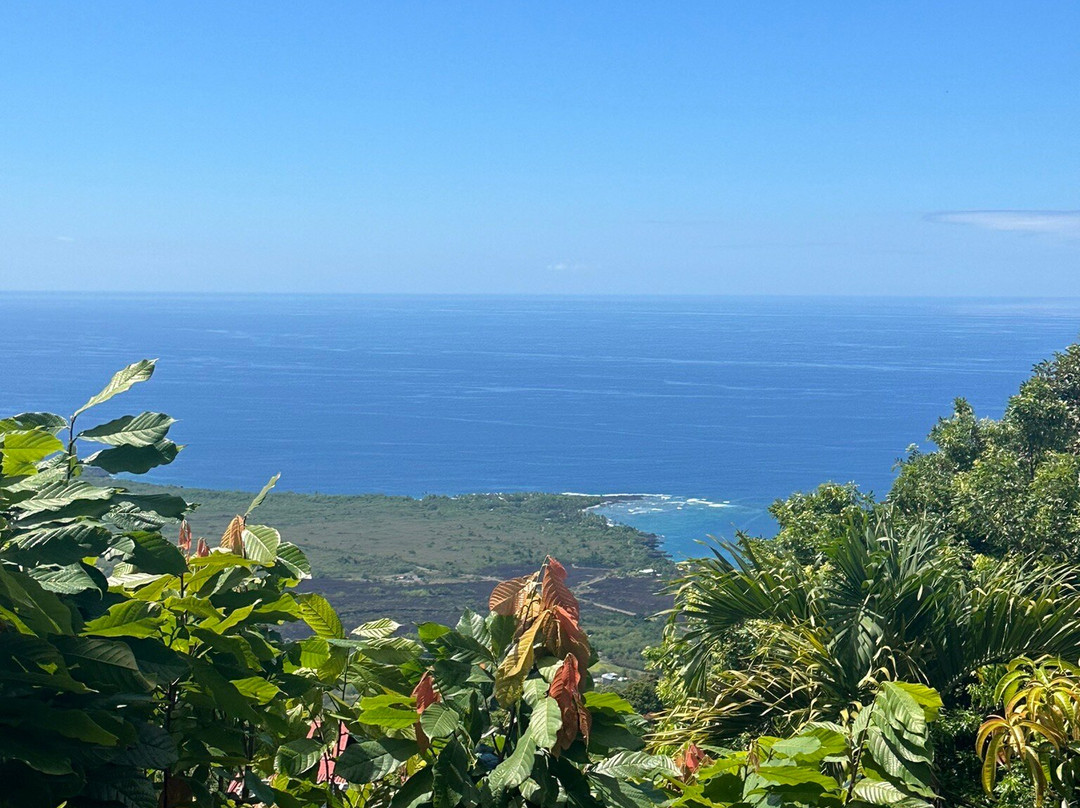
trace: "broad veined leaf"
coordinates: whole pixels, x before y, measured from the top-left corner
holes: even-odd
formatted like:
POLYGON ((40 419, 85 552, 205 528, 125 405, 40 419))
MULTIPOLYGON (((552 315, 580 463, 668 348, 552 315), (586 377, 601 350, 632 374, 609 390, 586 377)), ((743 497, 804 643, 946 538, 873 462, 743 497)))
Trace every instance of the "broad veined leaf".
POLYGON ((553 678, 548 692, 551 700, 555 702, 561 714, 561 725, 553 744, 549 746, 556 755, 570 747, 576 737, 581 736, 587 745, 593 723, 591 715, 584 705, 580 691, 581 678, 576 657, 572 654, 567 654, 562 665, 553 678))
POLYGON ((616 693, 610 692, 588 691, 583 696, 585 705, 591 712, 601 711, 619 715, 634 715, 635 711, 632 705, 616 693))
POLYGON ((320 742, 310 738, 304 738, 291 741, 279 747, 275 759, 275 769, 288 775, 298 776, 309 770, 318 762, 324 751, 324 745, 320 742))
POLYGON ((18 536, 5 547, 5 557, 27 565, 51 562, 60 565, 72 564, 86 557, 100 555, 105 549, 111 537, 109 530, 102 525, 85 522, 76 522, 71 524, 53 527, 38 528, 18 536))
POLYGON ((496 674, 495 696, 501 706, 508 707, 521 698, 523 682, 534 664, 534 646, 546 620, 550 617, 550 613, 544 613, 525 630, 500 664, 496 674))
POLYGON ((529 723, 529 731, 538 747, 546 749, 550 749, 556 745, 563 723, 562 712, 556 699, 551 697, 545 697, 534 706, 529 723))
POLYGON ((104 389, 90 399, 73 414, 73 418, 121 393, 126 392, 135 384, 147 380, 152 376, 156 361, 143 359, 126 367, 116 373, 104 389))
POLYGON ((604 759, 591 768, 594 772, 618 779, 651 779, 658 776, 678 777, 681 773, 672 758, 665 755, 655 755, 639 751, 624 751, 604 759))
POLYGON ((128 503, 143 511, 150 511, 165 519, 179 519, 195 506, 178 496, 169 494, 134 494, 124 491, 118 491, 113 498, 118 501, 128 503))
POLYGON ((279 695, 281 691, 275 684, 260 676, 231 680, 232 685, 244 696, 264 705, 270 702, 279 695))
POLYGON ((78 437, 82 439, 114 446, 126 445, 136 447, 144 447, 156 444, 164 438, 175 420, 164 413, 144 412, 135 416, 127 415, 81 432, 78 437))
POLYGON ((276 564, 289 570, 294 577, 301 580, 310 578, 312 572, 310 564, 303 552, 295 545, 286 541, 282 541, 279 546, 276 564))
POLYGON ((403 739, 384 738, 374 741, 362 741, 349 744, 338 758, 334 773, 352 783, 364 784, 378 781, 395 771, 415 753, 415 746, 411 741, 403 739))
POLYGON ((494 793, 498 794, 510 788, 514 788, 521 785, 531 774, 534 766, 537 749, 537 744, 527 729, 519 738, 513 751, 508 757, 498 764, 488 777, 488 784, 494 793))
POLYGON ((163 439, 151 445, 141 446, 121 445, 114 448, 99 451, 86 459, 86 463, 103 469, 111 474, 123 473, 142 474, 158 466, 171 463, 183 447, 167 439, 163 439))
POLYGON ((115 688, 121 691, 149 691, 152 686, 142 675, 131 649, 121 641, 86 637, 70 637, 56 640, 56 644, 63 654, 74 677, 97 689, 103 686, 115 688))
POLYGON ((80 501, 101 501, 111 499, 114 493, 112 489, 95 486, 78 480, 68 482, 60 481, 52 483, 37 492, 34 496, 19 503, 18 508, 25 516, 45 512, 55 516, 58 512, 62 512, 65 507, 80 501))
POLYGON ((281 476, 279 472, 273 476, 255 497, 249 505, 244 515, 245 520, 257 507, 262 504, 268 494, 276 485, 281 476))
POLYGON ((245 556, 259 563, 270 564, 276 560, 281 540, 279 532, 274 528, 262 525, 248 525, 243 528, 242 539, 245 556))
POLYGON ((108 582, 103 573, 94 567, 80 562, 62 566, 54 565, 39 565, 31 570, 31 575, 43 588, 56 593, 72 595, 93 590, 99 597, 108 589, 108 582))
POLYGON ((25 412, 0 421, 0 433, 17 430, 24 430, 42 428, 54 436, 68 425, 66 419, 54 413, 40 412, 25 412))
POLYGON ((5 604, 12 617, 16 617, 29 631, 41 635, 57 634, 70 636, 73 632, 71 611, 55 593, 47 590, 29 575, 0 566, 0 605, 5 604))
POLYGON ((419 724, 425 735, 429 738, 440 738, 450 736, 461 724, 461 717, 455 710, 440 703, 429 704, 421 713, 419 724))
POLYGON ((306 593, 297 598, 300 614, 306 624, 320 637, 343 639, 345 635, 344 629, 334 609, 324 597, 315 593, 306 593))
POLYGON ((10 431, 2 436, 0 451, 2 455, 2 472, 8 476, 19 476, 35 474, 37 470, 37 464, 51 454, 64 448, 60 440, 44 429, 10 431))
POLYGON ((351 634, 365 638, 377 638, 390 637, 400 628, 400 624, 388 618, 383 618, 368 622, 352 630, 351 634))
POLYGON ((536 575, 532 574, 501 582, 495 587, 489 599, 489 610, 503 616, 511 616, 516 613, 520 604, 520 598, 523 591, 536 580, 536 575))
POLYGON ((130 539, 130 547, 124 548, 118 544, 118 548, 125 552, 124 559, 143 572, 151 574, 165 574, 177 576, 186 572, 188 568, 187 562, 178 547, 158 533, 138 531, 125 534, 125 538, 130 539))
POLYGON ((414 698, 393 694, 365 697, 360 701, 360 712, 357 719, 360 723, 382 727, 386 729, 402 729, 413 726, 418 721, 414 698))
POLYGON ((160 612, 160 606, 140 600, 125 600, 114 605, 103 615, 85 624, 83 634, 104 637, 121 636, 146 637, 156 635, 160 621, 157 616, 160 612))

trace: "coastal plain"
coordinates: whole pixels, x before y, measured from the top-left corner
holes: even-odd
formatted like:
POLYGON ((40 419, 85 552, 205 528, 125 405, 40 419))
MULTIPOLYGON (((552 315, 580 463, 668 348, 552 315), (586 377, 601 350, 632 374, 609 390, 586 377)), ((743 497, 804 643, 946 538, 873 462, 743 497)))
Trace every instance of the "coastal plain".
MULTIPOLYGON (((664 618, 655 615, 671 606, 671 598, 660 591, 676 570, 673 561, 659 549, 657 537, 611 521, 589 510, 611 500, 601 496, 535 493, 479 494, 414 498, 372 494, 352 496, 290 493, 274 491, 250 518, 250 522, 270 525, 305 551, 312 565, 313 578, 302 586, 326 594, 348 627, 390 615, 406 626, 427 621, 453 624, 464 607, 485 612, 489 593, 497 581, 535 571, 550 553, 568 568, 571 584, 582 605, 583 619, 604 664, 632 671, 642 669, 641 649, 659 642, 664 618)), ((124 483, 130 489, 173 493, 199 505, 189 517, 195 536, 205 536, 213 547, 232 517, 246 510, 252 493, 124 483)))

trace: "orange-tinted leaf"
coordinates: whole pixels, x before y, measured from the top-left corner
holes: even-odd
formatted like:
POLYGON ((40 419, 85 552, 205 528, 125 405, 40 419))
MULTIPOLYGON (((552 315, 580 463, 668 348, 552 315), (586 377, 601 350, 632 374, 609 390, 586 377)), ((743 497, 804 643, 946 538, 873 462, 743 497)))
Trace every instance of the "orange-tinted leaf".
POLYGON ((520 577, 501 582, 495 587, 489 599, 489 610, 503 616, 511 616, 516 614, 519 608, 522 591, 536 579, 534 574, 520 577))
POLYGON ((231 521, 226 529, 221 541, 220 546, 232 553, 241 556, 245 555, 243 540, 243 532, 245 527, 246 521, 243 516, 237 515, 231 521))
POLYGON ((426 708, 432 704, 437 703, 441 701, 441 695, 434 689, 434 681, 431 672, 427 671, 413 690, 411 695, 416 699, 416 708, 418 714, 422 714, 426 708))
POLYGON ((587 636, 577 621, 567 610, 560 606, 556 606, 551 610, 553 617, 545 627, 544 640, 545 646, 555 657, 564 657, 568 654, 574 654, 581 668, 587 668, 592 658, 592 651, 587 636))
POLYGON ((192 533, 190 525, 186 519, 183 519, 180 526, 178 546, 181 551, 186 556, 190 555, 192 540, 192 533))
POLYGON ((197 545, 196 556, 200 558, 208 557, 210 553, 209 547, 205 539, 200 537, 197 545))
POLYGON ((680 771, 684 781, 690 781, 701 767, 712 760, 695 743, 690 742, 685 751, 676 754, 673 760, 676 766, 680 771))
POLYGON ((500 664, 496 672, 494 693, 500 705, 504 707, 509 707, 521 698, 524 681, 533 667, 534 659, 534 648, 538 637, 545 629, 546 624, 552 618, 549 612, 544 612, 525 629, 500 664))
MULTIPOLYGON (((441 696, 434 688, 434 681, 430 671, 426 671, 420 681, 414 689, 411 694, 416 700, 416 710, 418 715, 422 715, 428 706, 441 701, 441 696)), ((423 730, 419 721, 415 723, 416 740, 421 753, 427 750, 431 742, 423 730)))
POLYGON ((553 678, 547 694, 559 704, 562 717, 562 725, 557 735, 556 742, 551 751, 556 755, 569 748, 579 733, 587 745, 591 726, 591 715, 584 706, 580 691, 581 676, 576 657, 572 654, 567 654, 563 663, 553 678))
POLYGON ((548 557, 544 571, 544 575, 542 583, 542 604, 544 608, 549 609, 560 606, 573 616, 576 622, 579 618, 579 607, 578 602, 565 583, 567 575, 565 568, 554 558, 548 557))

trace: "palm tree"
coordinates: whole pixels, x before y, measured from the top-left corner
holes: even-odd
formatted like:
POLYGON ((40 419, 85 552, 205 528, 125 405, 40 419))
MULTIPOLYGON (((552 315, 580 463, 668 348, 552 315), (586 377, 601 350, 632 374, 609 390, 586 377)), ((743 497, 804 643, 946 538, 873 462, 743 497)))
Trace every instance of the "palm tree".
POLYGON ((835 719, 844 710, 871 699, 881 681, 921 682, 941 692, 947 706, 962 701, 965 687, 981 667, 1026 655, 1080 656, 1080 576, 1074 566, 1041 564, 1033 559, 974 559, 967 551, 942 543, 937 532, 919 525, 901 532, 886 514, 857 521, 811 565, 802 565, 789 553, 774 551, 765 543, 744 540, 714 551, 713 557, 686 562, 683 576, 675 582, 675 609, 668 629, 667 658, 680 660, 677 674, 688 701, 682 711, 706 736, 727 737, 771 723, 787 729, 817 719, 835 719), (750 643, 734 665, 721 663, 737 633, 750 643))

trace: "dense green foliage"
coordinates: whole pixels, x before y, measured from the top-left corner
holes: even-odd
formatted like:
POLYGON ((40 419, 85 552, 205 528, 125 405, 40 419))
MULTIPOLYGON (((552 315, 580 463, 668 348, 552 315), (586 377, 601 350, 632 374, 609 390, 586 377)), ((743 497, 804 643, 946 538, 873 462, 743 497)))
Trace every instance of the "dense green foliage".
POLYGON ((798 728, 807 721, 836 720, 848 703, 861 702, 881 683, 897 680, 921 682, 939 690, 946 708, 934 733, 940 751, 940 790, 948 805, 1030 805, 1040 781, 1022 766, 1009 768, 989 799, 976 786, 979 762, 973 753, 981 712, 1000 705, 1001 694, 981 683, 1016 656, 1080 660, 1080 444, 1080 346, 1075 345, 1040 365, 1008 402, 1001 420, 979 419, 964 399, 931 430, 932 451, 910 450, 887 497, 878 502, 852 484, 828 483, 772 505, 780 529, 774 541, 744 537, 712 558, 687 562, 675 584, 676 605, 664 644, 648 654, 663 674, 659 691, 673 711, 662 737, 745 738, 778 728, 798 728))
POLYGON ((939 421, 929 436, 938 448, 925 454, 915 450, 900 464, 900 472, 887 500, 910 519, 927 518, 945 534, 979 552, 999 556, 1017 552, 1075 559, 1080 546, 1080 345, 1074 345, 1047 362, 1037 365, 1033 375, 1008 402, 1002 420, 978 419, 968 403, 958 398, 952 415, 939 421))
POLYGON ((761 805, 808 806, 851 806, 892 805, 907 808, 930 808, 935 797, 932 743, 930 725, 937 717, 942 703, 935 691, 920 685, 885 682, 868 705, 855 705, 831 722, 807 722, 790 738, 757 736, 745 751, 724 753, 715 760, 704 760, 694 779, 680 787, 681 795, 672 805, 689 808, 711 806, 737 808, 761 805))

